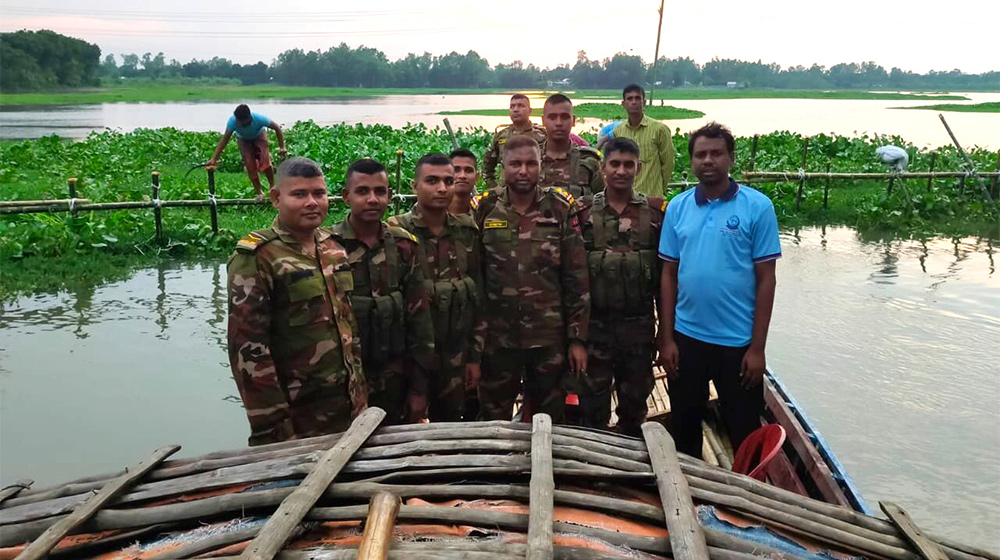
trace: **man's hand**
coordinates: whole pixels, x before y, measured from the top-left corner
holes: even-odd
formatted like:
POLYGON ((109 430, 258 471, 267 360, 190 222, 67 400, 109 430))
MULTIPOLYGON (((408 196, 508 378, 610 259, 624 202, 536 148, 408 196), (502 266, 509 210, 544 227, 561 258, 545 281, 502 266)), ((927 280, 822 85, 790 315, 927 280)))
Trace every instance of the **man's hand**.
POLYGON ((283 146, 279 148, 278 152, 279 158, 284 159, 287 157, 287 149, 283 146))
POLYGON ((215 158, 211 158, 205 165, 207 167, 214 167, 217 165, 217 161, 215 158))
POLYGON ((741 369, 742 387, 747 388, 756 387, 760 385, 766 368, 764 349, 751 346, 744 355, 741 365, 741 369))
POLYGON ((672 336, 662 335, 657 338, 657 363, 663 367, 667 374, 669 380, 673 380, 677 378, 679 366, 679 351, 676 343, 672 336))
POLYGON ((427 396, 418 394, 411 393, 408 397, 408 423, 418 423, 428 416, 426 414, 427 408, 427 396))
POLYGON ((480 364, 469 363, 466 367, 465 376, 465 387, 466 391, 475 390, 479 384, 481 376, 481 368, 480 364))
POLYGON ((569 349, 569 361, 570 371, 578 377, 585 374, 587 369, 587 353, 585 345, 578 341, 570 342, 569 349))

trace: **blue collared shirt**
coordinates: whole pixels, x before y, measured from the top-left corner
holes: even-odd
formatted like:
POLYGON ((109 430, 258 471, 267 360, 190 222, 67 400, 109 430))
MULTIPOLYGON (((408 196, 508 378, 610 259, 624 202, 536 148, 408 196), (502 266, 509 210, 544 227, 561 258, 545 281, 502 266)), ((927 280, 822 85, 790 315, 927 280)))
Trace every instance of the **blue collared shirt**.
POLYGON ((773 205, 767 196, 752 188, 738 184, 730 178, 730 186, 720 198, 711 201, 705 198, 702 185, 675 196, 669 203, 662 228, 659 249, 660 258, 678 263, 678 288, 675 316, 675 329, 685 335, 709 343, 733 347, 745 346, 751 342, 756 296, 755 264, 780 258, 781 252, 776 216, 773 205))
POLYGON ((255 112, 251 112, 251 122, 246 126, 239 126, 234 115, 230 115, 226 128, 228 132, 235 132, 238 139, 247 140, 252 140, 258 138, 261 134, 264 128, 268 127, 272 121, 266 116, 255 112))

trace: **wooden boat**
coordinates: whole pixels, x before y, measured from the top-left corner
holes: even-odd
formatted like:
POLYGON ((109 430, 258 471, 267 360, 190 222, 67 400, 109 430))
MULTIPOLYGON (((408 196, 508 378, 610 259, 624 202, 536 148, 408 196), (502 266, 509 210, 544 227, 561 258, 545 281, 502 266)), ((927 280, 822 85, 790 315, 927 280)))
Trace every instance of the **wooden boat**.
MULTIPOLYGON (((45 557, 124 559, 229 557, 303 559, 376 558, 422 559, 597 558, 746 560, 759 556, 823 560, 857 558, 904 560, 1000 560, 999 555, 938 536, 925 536, 895 505, 883 504, 892 521, 873 517, 839 462, 779 381, 769 373, 766 380, 767 420, 784 426, 788 436, 779 458, 768 471, 769 484, 676 452, 662 421, 669 416, 664 380, 659 377, 642 439, 572 426, 552 425, 545 415, 535 415, 532 423, 508 422, 445 423, 379 427, 384 412, 369 408, 342 434, 218 452, 192 458, 165 460, 178 447, 162 448, 136 467, 47 488, 9 488, 0 493, 0 560, 45 557)), ((714 416, 706 427, 715 434, 707 447, 717 459, 731 454, 714 416)))

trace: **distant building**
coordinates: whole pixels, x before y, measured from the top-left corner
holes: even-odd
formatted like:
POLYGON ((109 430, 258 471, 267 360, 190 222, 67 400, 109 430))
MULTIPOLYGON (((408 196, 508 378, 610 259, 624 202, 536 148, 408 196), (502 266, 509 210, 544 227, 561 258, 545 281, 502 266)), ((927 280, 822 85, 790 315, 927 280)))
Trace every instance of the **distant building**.
POLYGON ((734 81, 730 81, 726 83, 726 88, 729 89, 738 89, 738 82, 734 81))
POLYGON ((551 89, 560 88, 567 88, 572 86, 572 82, 569 78, 565 78, 561 80, 549 80, 547 83, 547 87, 551 89))

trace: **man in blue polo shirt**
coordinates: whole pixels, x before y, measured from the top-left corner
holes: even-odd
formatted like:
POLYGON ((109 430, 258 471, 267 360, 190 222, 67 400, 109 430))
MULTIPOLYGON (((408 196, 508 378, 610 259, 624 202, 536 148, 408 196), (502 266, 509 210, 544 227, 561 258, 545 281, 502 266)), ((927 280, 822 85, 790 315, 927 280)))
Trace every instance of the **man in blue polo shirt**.
POLYGON ((255 190, 257 200, 263 200, 264 196, 259 176, 260 171, 264 173, 272 190, 275 184, 273 167, 270 157, 268 140, 265 128, 273 129, 279 144, 279 157, 284 158, 287 154, 282 128, 265 115, 251 111, 246 104, 239 104, 227 122, 225 133, 219 142, 213 155, 206 165, 214 167, 233 134, 237 136, 237 143, 249 178, 255 190))
POLYGON ((771 201, 762 193, 737 183, 728 176, 734 161, 735 140, 728 128, 713 122, 692 133, 688 145, 692 168, 699 181, 697 188, 678 194, 668 205, 661 233, 659 255, 664 262, 661 280, 661 327, 657 342, 659 361, 668 373, 672 428, 678 451, 700 458, 702 449, 702 420, 709 395, 708 382, 713 379, 719 395, 721 409, 734 449, 759 425, 763 404, 762 380, 765 369, 765 346, 775 293, 775 262, 781 255, 776 216, 771 201))

